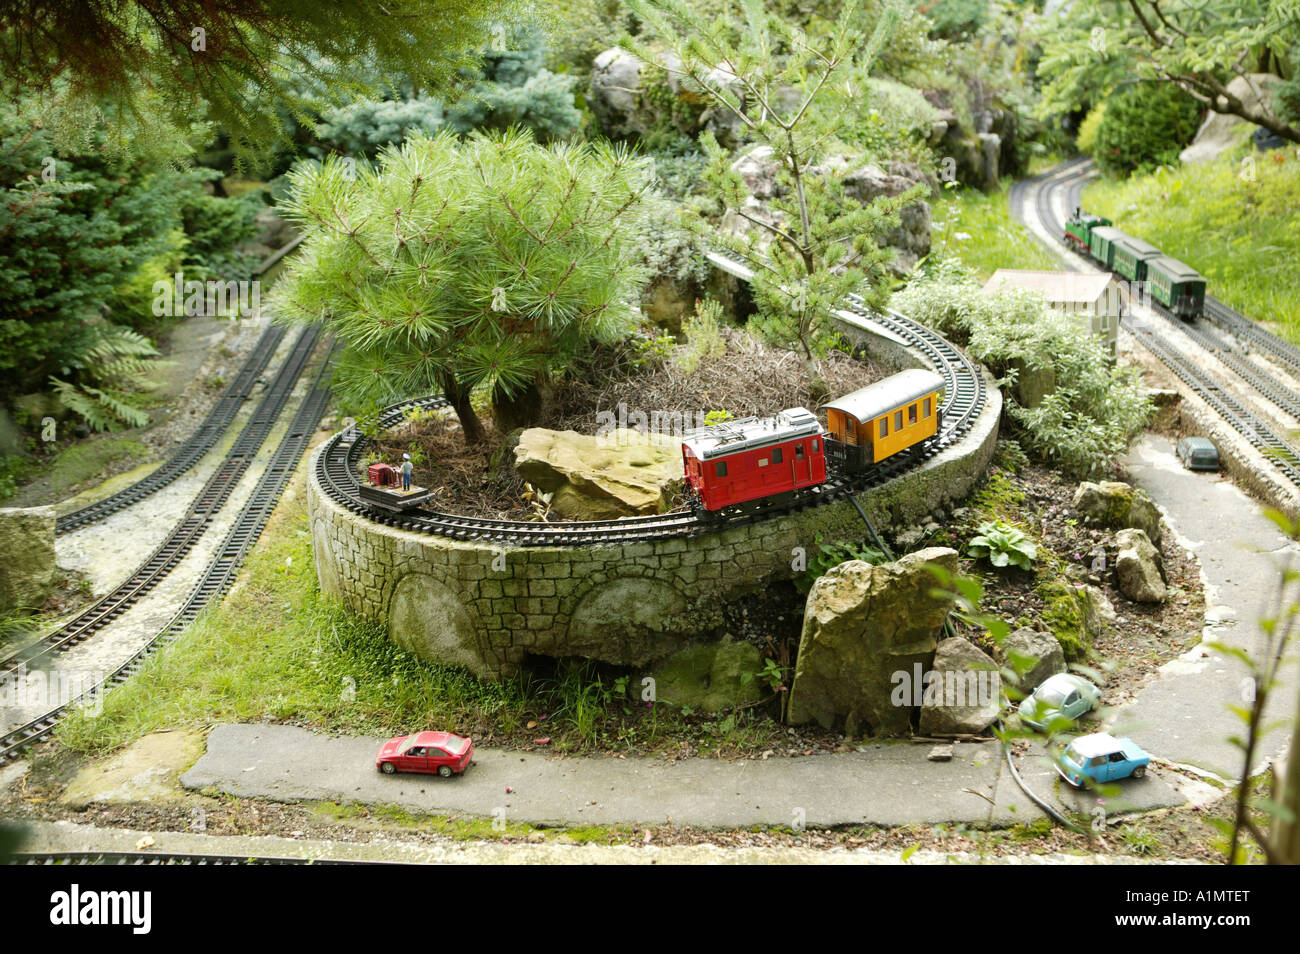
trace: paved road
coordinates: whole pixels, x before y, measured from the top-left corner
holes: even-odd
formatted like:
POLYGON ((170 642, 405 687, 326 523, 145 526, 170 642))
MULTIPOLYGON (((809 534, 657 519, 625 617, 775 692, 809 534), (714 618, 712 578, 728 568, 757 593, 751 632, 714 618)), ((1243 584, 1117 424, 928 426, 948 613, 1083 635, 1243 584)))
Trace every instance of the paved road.
MULTIPOLYGON (((1298 549, 1260 511, 1260 505, 1228 481, 1215 475, 1189 472, 1179 465, 1168 438, 1146 435, 1123 460, 1135 483, 1145 488, 1166 514, 1167 521, 1184 545, 1199 557, 1206 594, 1207 624, 1204 639, 1259 654, 1263 638, 1257 622, 1275 589, 1279 558, 1298 549)), ((1236 778, 1242 770, 1242 752, 1227 740, 1244 731, 1244 724, 1226 707, 1242 704, 1243 680, 1248 672, 1239 660, 1199 646, 1163 667, 1158 679, 1115 719, 1115 731, 1136 736, 1147 749, 1173 762, 1194 766, 1225 778, 1236 778)), ((1282 673, 1283 686, 1271 698, 1267 719, 1280 720, 1294 716, 1300 675, 1293 661, 1282 673)), ((1289 727, 1280 726, 1266 737, 1259 764, 1280 753, 1288 741, 1289 727)))
MULTIPOLYGON (((948 822, 1003 825, 1032 820, 1040 814, 1008 776, 997 743, 957 744, 952 762, 927 762, 928 746, 907 744, 869 745, 854 753, 732 762, 703 758, 671 762, 660 759, 560 758, 498 750, 480 750, 465 775, 446 780, 426 775, 381 775, 373 764, 382 739, 326 736, 286 725, 218 725, 209 736, 206 754, 181 779, 188 789, 214 788, 240 796, 391 804, 422 812, 467 814, 549 825, 673 824, 696 827, 894 825, 948 822)), ((1122 800, 1109 805, 1108 812, 1178 805, 1184 800, 1169 782, 1155 774, 1125 785, 1122 800)), ((1045 756, 1038 754, 1023 759, 1019 769, 1034 791, 1055 800, 1056 776, 1045 756)), ((1094 799, 1067 791, 1062 793, 1078 811, 1090 812, 1094 799)))

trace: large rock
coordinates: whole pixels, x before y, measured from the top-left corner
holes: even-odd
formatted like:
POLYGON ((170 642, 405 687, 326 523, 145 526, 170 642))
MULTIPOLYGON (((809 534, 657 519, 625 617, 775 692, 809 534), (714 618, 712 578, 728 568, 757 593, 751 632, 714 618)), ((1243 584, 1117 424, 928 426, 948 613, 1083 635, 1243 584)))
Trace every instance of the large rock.
POLYGON ((1117 623, 1117 615, 1112 604, 1106 595, 1097 586, 1083 585, 1078 590, 1081 597, 1084 612, 1083 623, 1091 641, 1101 636, 1117 623))
MULTIPOLYGON (((1213 112, 1208 112, 1192 143, 1180 153, 1180 160, 1185 163, 1194 163, 1211 161, 1236 145, 1246 121, 1236 116, 1213 112)), ((1260 94, 1266 97, 1272 96, 1274 86, 1280 81, 1279 77, 1269 74, 1251 74, 1249 78, 1236 76, 1227 85, 1228 92, 1241 100, 1250 108, 1257 108, 1260 104, 1260 94)))
POLYGON ((40 609, 52 593, 56 576, 55 527, 55 509, 51 506, 24 509, 12 508, 0 509, 0 588, 0 611, 40 609))
POLYGON ((932 595, 937 582, 927 567, 934 565, 956 574, 959 555, 950 548, 928 548, 909 554, 891 565, 873 566, 861 561, 847 561, 818 579, 809 593, 787 717, 794 724, 816 722, 827 729, 842 723, 852 735, 860 727, 881 734, 905 734, 910 731, 912 704, 895 705, 892 699, 896 673, 910 674, 928 666, 936 646, 936 637, 950 610, 950 602, 932 595))
POLYGON ((643 106, 641 91, 641 73, 646 64, 630 52, 615 46, 599 54, 594 61, 591 78, 589 104, 605 135, 611 138, 622 138, 641 135, 648 131, 653 114, 643 106))
POLYGON ((1121 482, 1103 481, 1099 483, 1082 482, 1077 489, 1072 504, 1088 525, 1119 529, 1140 528, 1157 548, 1162 539, 1162 523, 1160 513, 1154 502, 1146 492, 1121 482))
POLYGON ((937 646, 931 674, 928 678, 919 724, 921 735, 962 735, 982 732, 998 717, 1000 709, 1001 681, 998 667, 992 659, 962 636, 943 639, 937 646))
MULTIPOLYGON (((920 167, 907 163, 890 161, 881 166, 871 163, 859 166, 844 174, 842 180, 845 196, 865 205, 880 196, 896 196, 919 184, 930 184, 920 167)), ((900 225, 892 229, 882 237, 881 244, 898 250, 892 270, 901 275, 909 274, 920 260, 929 254, 931 245, 931 211, 927 202, 919 200, 905 207, 900 214, 900 225)))
POLYGON ((1147 603, 1164 602, 1167 598, 1167 590, 1160 555, 1145 533, 1137 529, 1126 529, 1117 534, 1118 553, 1116 563, 1116 573, 1121 593, 1130 600, 1147 603))
POLYGON ((712 712, 736 706, 760 702, 765 694, 764 682, 756 676, 763 668, 762 656, 752 644, 742 641, 713 643, 688 648, 675 654, 653 669, 651 675, 655 680, 656 700, 676 706, 712 712))
POLYGON ((516 471, 524 480, 553 495, 551 510, 562 516, 583 519, 609 519, 625 516, 663 512, 675 480, 680 478, 680 438, 616 427, 598 436, 536 428, 524 429, 514 450, 516 471))
POLYGON ((751 195, 760 200, 767 199, 783 194, 785 190, 778 178, 781 167, 780 162, 774 158, 772 146, 758 145, 745 153, 732 162, 732 169, 739 174, 751 195))
POLYGON ((1051 676, 1066 671, 1064 651, 1060 642, 1053 634, 1041 632, 1028 628, 1019 628, 1010 633, 998 648, 998 658, 1009 668, 1019 674, 1018 688, 1026 695, 1051 676))

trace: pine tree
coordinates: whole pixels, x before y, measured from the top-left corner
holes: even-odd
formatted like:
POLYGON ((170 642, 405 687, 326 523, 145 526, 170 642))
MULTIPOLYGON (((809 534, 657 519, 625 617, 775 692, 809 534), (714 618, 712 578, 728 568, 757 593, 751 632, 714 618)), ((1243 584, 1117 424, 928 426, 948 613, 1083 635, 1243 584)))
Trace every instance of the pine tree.
POLYGON ((543 411, 553 380, 591 341, 624 335, 635 325, 635 295, 644 278, 631 237, 651 175, 650 162, 610 143, 537 145, 526 132, 512 131, 473 135, 461 143, 452 134, 414 138, 382 152, 376 168, 354 167, 335 157, 291 172, 293 193, 287 210, 306 232, 303 250, 276 290, 290 320, 322 323, 348 345, 335 380, 342 394, 359 404, 374 405, 424 393, 441 392, 454 407, 470 444, 481 440, 484 432, 470 399, 477 390, 488 395, 501 432, 534 421, 543 411))

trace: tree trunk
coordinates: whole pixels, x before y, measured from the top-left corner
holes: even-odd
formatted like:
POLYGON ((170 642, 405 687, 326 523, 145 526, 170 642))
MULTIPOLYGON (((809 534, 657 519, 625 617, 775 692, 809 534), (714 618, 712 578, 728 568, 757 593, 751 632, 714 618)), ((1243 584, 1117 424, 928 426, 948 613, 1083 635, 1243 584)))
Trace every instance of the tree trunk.
POLYGON ((454 410, 461 424, 466 445, 471 447, 480 446, 485 438, 484 427, 472 405, 470 389, 464 387, 451 376, 445 376, 442 383, 443 394, 454 410))
POLYGON ((552 381, 544 374, 539 374, 528 386, 509 396, 499 389, 494 392, 492 398, 493 417, 498 432, 504 435, 516 429, 537 426, 546 419, 553 405, 554 391, 552 381))

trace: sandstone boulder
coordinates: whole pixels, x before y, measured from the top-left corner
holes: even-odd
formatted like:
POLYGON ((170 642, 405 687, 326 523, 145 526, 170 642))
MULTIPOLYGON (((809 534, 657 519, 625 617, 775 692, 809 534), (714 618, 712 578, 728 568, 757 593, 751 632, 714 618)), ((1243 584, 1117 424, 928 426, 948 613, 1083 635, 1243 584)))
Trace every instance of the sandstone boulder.
POLYGON ((1036 631, 1027 627, 1013 630, 999 646, 998 657, 1007 667, 1021 674, 1017 688, 1026 695, 1051 676, 1066 671, 1064 652, 1060 642, 1053 634, 1036 631))
POLYGON ((0 611, 40 609, 52 593, 57 573, 55 543, 55 509, 51 506, 31 508, 0 508, 0 553, 5 555, 0 561, 0 611))
POLYGON ((1116 562, 1116 570, 1120 591, 1132 601, 1149 603, 1162 602, 1167 599, 1167 591, 1160 555, 1145 533, 1138 529, 1124 529, 1117 536, 1119 551, 1116 562))
POLYGON ((778 178, 781 166, 779 161, 774 158, 772 146, 760 145, 749 150, 733 162, 732 169, 740 175, 748 192, 757 199, 767 199, 783 194, 784 189, 778 178))
POLYGON ((1085 584, 1078 590, 1082 600, 1084 616, 1084 626, 1088 633, 1090 642, 1103 635, 1110 628, 1116 624, 1117 616, 1113 605, 1104 593, 1097 587, 1085 584))
POLYGON ((680 439, 618 427, 598 436, 530 427, 522 432, 514 449, 515 469, 524 480, 553 495, 551 510, 562 516, 583 519, 611 519, 624 516, 662 512, 676 480, 680 478, 680 439))
POLYGON ((657 700, 676 706, 714 712, 739 705, 761 702, 766 692, 765 685, 756 675, 763 667, 761 655, 751 643, 741 641, 712 643, 688 648, 671 656, 652 670, 657 700))
POLYGON ((927 680, 919 727, 922 735, 957 735, 981 733, 998 717, 1001 697, 1001 680, 998 667, 992 659, 962 636, 943 639, 937 646, 931 672, 927 680))
POLYGON ((789 722, 796 724, 815 722, 829 729, 840 722, 853 734, 858 726, 880 734, 907 734, 910 730, 912 704, 895 705, 892 697, 896 672, 911 673, 929 665, 936 646, 936 637, 950 610, 950 601, 930 595, 937 582, 926 567, 934 565, 954 574, 958 567, 958 554, 950 548, 928 548, 909 554, 894 563, 877 566, 852 560, 831 569, 815 583, 809 594, 788 709, 789 722))
MULTIPOLYGON (((1246 121, 1236 116, 1212 112, 1208 112, 1192 143, 1180 153, 1180 162, 1194 163, 1211 161, 1236 145, 1246 121)), ((1228 92, 1239 99, 1250 108, 1258 107, 1262 97, 1271 97, 1274 85, 1281 81, 1279 77, 1269 74, 1252 74, 1248 77, 1236 76, 1227 85, 1228 92)))
POLYGON ((1080 514, 1086 524, 1117 529, 1135 528, 1143 531, 1150 542, 1159 548, 1162 538, 1162 526, 1161 515, 1154 502, 1146 492, 1121 482, 1103 481, 1099 483, 1083 482, 1077 488, 1072 505, 1080 514))
POLYGON ((591 77, 589 103, 604 133, 612 139, 644 134, 650 127, 650 116, 643 107, 641 93, 641 73, 645 64, 638 57, 620 47, 614 47, 599 54, 594 60, 591 77))

